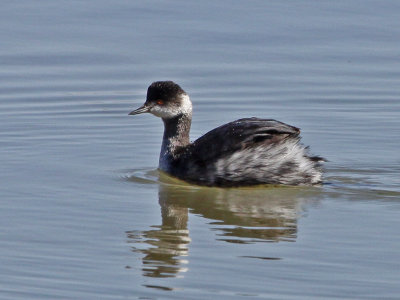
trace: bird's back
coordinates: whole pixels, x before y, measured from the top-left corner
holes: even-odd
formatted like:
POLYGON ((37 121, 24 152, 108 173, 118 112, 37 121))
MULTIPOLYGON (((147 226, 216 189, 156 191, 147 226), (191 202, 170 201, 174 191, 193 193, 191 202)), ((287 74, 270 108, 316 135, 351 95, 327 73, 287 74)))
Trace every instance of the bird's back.
POLYGON ((312 157, 307 154, 307 150, 300 142, 300 129, 275 120, 254 118, 245 118, 228 123, 210 131, 179 152, 171 162, 170 169, 171 174, 186 181, 202 185, 213 186, 237 186, 261 184, 286 184, 290 185, 309 184, 315 184, 321 182, 320 157, 312 157))

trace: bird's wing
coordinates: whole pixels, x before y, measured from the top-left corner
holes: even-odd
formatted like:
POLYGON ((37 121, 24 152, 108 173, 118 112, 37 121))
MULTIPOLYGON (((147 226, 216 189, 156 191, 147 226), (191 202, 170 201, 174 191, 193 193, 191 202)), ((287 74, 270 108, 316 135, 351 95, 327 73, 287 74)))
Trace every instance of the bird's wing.
POLYGON ((300 133, 300 129, 272 119, 244 118, 226 124, 212 130, 201 137, 191 144, 190 148, 191 158, 203 163, 213 161, 227 154, 249 147, 255 146, 260 143, 266 145, 280 142, 289 137, 297 138, 300 133))

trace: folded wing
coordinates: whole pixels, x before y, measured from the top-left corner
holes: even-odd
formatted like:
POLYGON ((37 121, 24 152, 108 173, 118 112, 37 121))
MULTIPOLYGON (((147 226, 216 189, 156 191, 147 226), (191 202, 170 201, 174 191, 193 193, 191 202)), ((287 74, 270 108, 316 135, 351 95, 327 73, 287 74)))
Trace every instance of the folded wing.
POLYGON ((191 151, 192 155, 194 154, 196 159, 205 163, 215 160, 230 153, 254 146, 261 143, 266 145, 280 142, 288 138, 297 138, 301 131, 297 128, 275 120, 270 119, 248 118, 243 118, 223 125, 207 133, 195 141, 190 148, 196 151, 191 151))

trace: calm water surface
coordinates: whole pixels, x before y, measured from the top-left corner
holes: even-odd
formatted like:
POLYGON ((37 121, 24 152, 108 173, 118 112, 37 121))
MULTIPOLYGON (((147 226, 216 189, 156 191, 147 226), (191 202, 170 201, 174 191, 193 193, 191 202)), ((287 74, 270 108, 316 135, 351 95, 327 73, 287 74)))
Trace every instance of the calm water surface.
POLYGON ((0 266, 0 299, 398 299, 400 292, 400 151, 400 5, 398 1, 290 1, 286 2, 242 1, 33 1, 5 1, 0 11, 0 266), (131 117, 126 114, 143 103, 147 87, 153 80, 175 79, 190 94, 194 104, 192 139, 228 121, 247 116, 274 118, 302 128, 303 143, 311 146, 312 153, 327 157, 325 184, 319 187, 283 187, 224 189, 189 186, 158 173, 157 166, 162 133, 162 121, 148 115, 131 117))

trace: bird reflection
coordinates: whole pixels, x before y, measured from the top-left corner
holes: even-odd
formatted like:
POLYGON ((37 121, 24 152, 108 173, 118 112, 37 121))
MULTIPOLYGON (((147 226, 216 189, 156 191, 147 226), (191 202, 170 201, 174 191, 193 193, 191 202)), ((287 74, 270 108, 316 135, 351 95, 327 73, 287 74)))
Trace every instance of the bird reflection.
POLYGON ((216 231, 216 239, 224 242, 245 244, 263 242, 295 241, 297 234, 297 220, 305 202, 312 201, 317 192, 317 188, 281 187, 267 188, 229 189, 194 187, 193 186, 172 184, 168 182, 159 185, 159 203, 161 208, 162 224, 153 227, 149 230, 140 232, 136 231, 127 231, 128 241, 133 246, 131 250, 144 254, 142 268, 144 276, 153 277, 180 277, 188 270, 190 236, 187 225, 189 213, 202 216, 208 220, 212 231, 216 231))
POLYGON ((127 235, 129 242, 136 245, 132 248, 133 251, 145 254, 143 258, 143 272, 144 276, 153 277, 175 277, 180 273, 186 271, 185 265, 187 261, 183 258, 188 255, 188 244, 190 243, 189 232, 187 227, 188 215, 188 208, 173 204, 167 205, 163 204, 160 197, 161 212, 162 218, 162 225, 152 226, 153 229, 141 232, 133 231, 128 231, 127 235), (138 246, 145 244, 144 248, 138 246))

